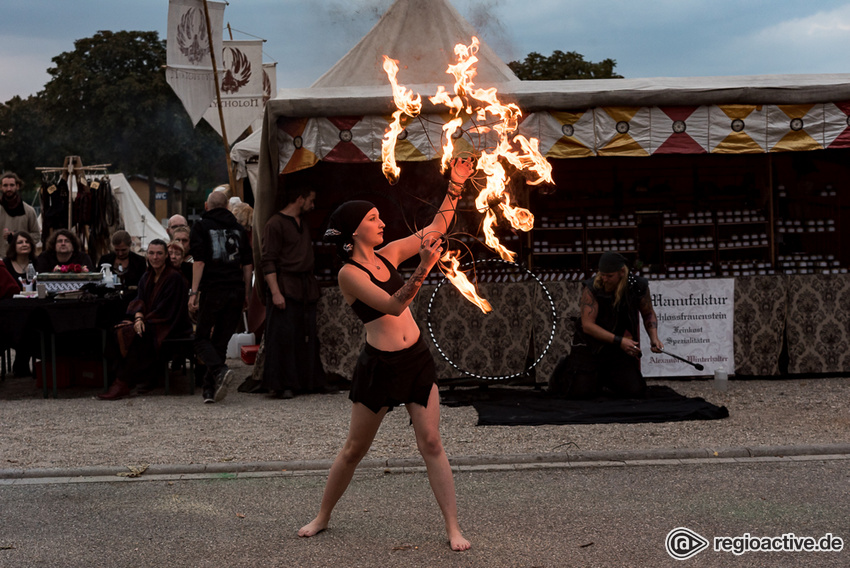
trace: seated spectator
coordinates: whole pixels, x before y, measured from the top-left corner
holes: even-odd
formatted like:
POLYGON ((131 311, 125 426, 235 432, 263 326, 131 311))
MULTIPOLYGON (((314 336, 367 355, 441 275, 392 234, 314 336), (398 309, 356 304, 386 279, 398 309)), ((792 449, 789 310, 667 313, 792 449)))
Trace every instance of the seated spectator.
MULTIPOLYGON (((29 232, 20 231, 10 235, 8 242, 7 255, 3 262, 8 273, 12 276, 19 290, 23 290, 23 284, 27 278, 26 271, 29 263, 36 264, 35 243, 29 232)), ((12 371, 16 377, 24 377, 32 375, 30 363, 32 356, 32 346, 21 343, 15 346, 15 358, 12 371)), ((4 289, 4 297, 11 297, 4 289)))
MULTIPOLYGON (((188 226, 179 226, 172 230, 172 240, 178 242, 182 245, 184 252, 184 262, 192 263, 193 259, 190 254, 190 235, 191 231, 188 226)), ((191 284, 191 277, 190 279, 189 278, 191 284)))
POLYGON ((83 267, 84 272, 94 271, 94 265, 89 255, 82 251, 80 242, 76 235, 67 229, 59 229, 53 233, 47 241, 46 248, 37 258, 36 271, 40 273, 47 272, 59 272, 63 266, 77 264, 83 267))
POLYGON ((182 244, 178 241, 172 241, 168 246, 169 259, 170 259, 172 266, 178 269, 187 281, 187 284, 191 284, 192 276, 192 263, 184 262, 185 252, 182 244))
POLYGON ((191 336, 191 327, 188 317, 188 305, 187 301, 188 285, 180 273, 169 262, 166 242, 156 238, 147 247, 148 268, 139 282, 137 296, 130 304, 127 311, 128 321, 119 327, 117 333, 122 356, 116 379, 108 392, 98 395, 101 400, 116 400, 128 396, 134 385, 144 385, 151 387, 151 379, 158 376, 165 362, 160 360, 160 348, 165 339, 191 336))
POLYGON ((144 257, 131 251, 132 238, 127 231, 119 230, 112 235, 111 240, 113 252, 102 255, 98 263, 98 267, 107 264, 111 266, 112 272, 118 276, 122 285, 126 288, 131 287, 136 287, 147 267, 144 257))
POLYGON ((0 259, 0 299, 4 299, 11 298, 20 291, 20 288, 6 268, 4 262, 0 259))
POLYGON ((31 235, 23 230, 9 235, 8 242, 7 255, 4 261, 6 268, 18 284, 22 287, 22 282, 26 282, 26 270, 29 263, 31 262, 35 268, 36 260, 35 243, 31 235))

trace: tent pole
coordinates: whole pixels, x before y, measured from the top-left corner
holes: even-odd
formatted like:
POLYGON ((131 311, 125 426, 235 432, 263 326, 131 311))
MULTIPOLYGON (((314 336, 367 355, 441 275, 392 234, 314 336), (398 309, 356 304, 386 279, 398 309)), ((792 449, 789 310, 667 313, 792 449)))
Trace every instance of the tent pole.
MULTIPOLYGON (((225 153, 229 183, 231 190, 231 194, 243 198, 238 194, 230 154, 230 150, 224 121, 217 67, 213 44, 212 34, 208 32, 208 39, 214 76, 214 83, 218 110, 221 126, 221 130, 225 153)), ((207 0, 203 0, 207 31, 211 30, 211 23, 208 8, 207 0)))
POLYGON ((772 160, 772 155, 769 151, 767 155, 768 181, 768 200, 767 204, 768 214, 768 226, 770 230, 768 231, 769 241, 769 252, 771 268, 775 269, 777 260, 776 256, 775 229, 775 216, 773 167, 772 160))

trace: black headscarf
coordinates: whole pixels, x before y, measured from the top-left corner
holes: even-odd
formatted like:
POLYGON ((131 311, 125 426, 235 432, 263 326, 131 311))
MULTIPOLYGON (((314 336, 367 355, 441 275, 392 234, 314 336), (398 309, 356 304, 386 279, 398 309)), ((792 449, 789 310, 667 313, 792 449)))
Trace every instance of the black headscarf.
POLYGON ((616 272, 625 266, 627 261, 621 254, 607 250, 600 258, 598 267, 599 272, 608 273, 616 272))
POLYGON ((362 200, 353 200, 340 205, 330 216, 328 228, 324 235, 324 240, 335 244, 337 248, 337 253, 343 261, 348 261, 353 251, 353 234, 364 218, 375 206, 370 202, 362 200))

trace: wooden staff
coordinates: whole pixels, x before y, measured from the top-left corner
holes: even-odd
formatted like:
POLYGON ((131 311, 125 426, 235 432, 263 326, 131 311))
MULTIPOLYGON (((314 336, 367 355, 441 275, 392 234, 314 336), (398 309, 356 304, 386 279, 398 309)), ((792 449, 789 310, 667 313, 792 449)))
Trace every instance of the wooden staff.
POLYGON ((209 46, 214 77, 215 90, 219 116, 221 124, 221 130, 225 151, 229 182, 232 195, 236 194, 236 189, 235 176, 233 171, 228 140, 225 125, 222 106, 221 102, 220 87, 218 80, 217 65, 213 45, 213 40, 211 32, 211 22, 208 7, 207 0, 203 0, 209 46))

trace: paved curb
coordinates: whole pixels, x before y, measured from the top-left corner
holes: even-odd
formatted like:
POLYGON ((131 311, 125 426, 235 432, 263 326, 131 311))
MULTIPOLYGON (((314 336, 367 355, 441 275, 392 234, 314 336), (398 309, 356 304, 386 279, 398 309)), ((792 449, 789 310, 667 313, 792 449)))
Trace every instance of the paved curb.
MULTIPOLYGON (((605 450, 556 453, 466 456, 449 457, 451 464, 456 468, 545 464, 550 466, 620 462, 631 462, 677 460, 721 460, 726 461, 736 458, 778 458, 794 456, 829 456, 850 455, 850 444, 814 444, 790 446, 768 446, 686 449, 605 450)), ((291 460, 287 461, 253 462, 223 462, 204 464, 154 464, 147 467, 140 477, 158 475, 198 475, 251 473, 258 472, 281 472, 328 471, 333 460, 291 460)), ((0 479, 76 478, 83 477, 107 477, 131 473, 129 466, 90 466, 69 468, 16 468, 0 469, 0 479)), ((378 469, 407 470, 411 468, 420 468, 425 465, 419 457, 414 458, 364 459, 358 469, 378 469)))

